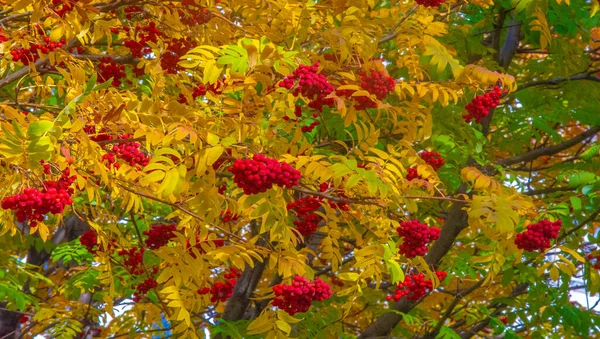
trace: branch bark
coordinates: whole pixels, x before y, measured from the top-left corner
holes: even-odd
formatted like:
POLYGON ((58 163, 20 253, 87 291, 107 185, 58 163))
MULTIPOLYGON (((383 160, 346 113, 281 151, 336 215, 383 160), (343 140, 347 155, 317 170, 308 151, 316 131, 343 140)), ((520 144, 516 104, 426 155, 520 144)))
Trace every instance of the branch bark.
POLYGON ((551 155, 558 153, 576 145, 584 140, 593 136, 600 132, 600 125, 593 127, 586 131, 564 142, 552 146, 535 149, 515 157, 503 159, 497 163, 504 166, 509 166, 515 164, 523 162, 528 162, 536 159, 542 156, 551 155))
POLYGON ((573 75, 569 77, 559 77, 552 79, 541 80, 519 85, 517 91, 520 91, 529 88, 538 86, 553 85, 558 85, 564 82, 570 81, 585 80, 596 82, 600 82, 600 77, 591 75, 599 71, 597 70, 591 71, 585 73, 573 75))

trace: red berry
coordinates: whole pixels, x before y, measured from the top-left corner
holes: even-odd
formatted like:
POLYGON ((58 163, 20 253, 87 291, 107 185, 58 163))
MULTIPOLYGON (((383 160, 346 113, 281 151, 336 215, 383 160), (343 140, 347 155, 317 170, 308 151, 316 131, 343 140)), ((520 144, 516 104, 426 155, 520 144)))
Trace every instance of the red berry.
POLYGON ((500 98, 503 93, 502 89, 498 86, 494 86, 492 90, 482 95, 476 96, 470 103, 465 106, 465 108, 468 112, 468 114, 463 114, 462 116, 468 124, 473 120, 477 123, 481 123, 482 120, 488 115, 490 110, 496 107, 500 102, 500 98))
POLYGON ((273 306, 283 310, 292 316, 296 313, 306 312, 310 308, 312 301, 322 301, 330 298, 332 294, 330 286, 319 278, 317 278, 311 282, 300 276, 295 276, 292 284, 288 285, 279 284, 272 287, 275 297, 273 301, 273 306))
POLYGON ((557 220, 555 223, 548 220, 543 220, 537 223, 528 225, 526 231, 518 234, 515 239, 515 243, 519 249, 523 249, 527 251, 534 251, 538 250, 543 251, 551 247, 550 240, 557 238, 562 224, 562 220, 557 220))
POLYGON ((268 158, 261 154, 255 154, 252 159, 236 159, 230 169, 233 174, 234 180, 238 187, 242 188, 247 195, 265 192, 275 184, 281 187, 290 188, 298 184, 301 175, 299 171, 293 168, 288 163, 281 163, 274 159, 268 158))
MULTIPOLYGON (((433 284, 431 280, 426 280, 423 272, 418 274, 410 275, 406 276, 405 280, 397 285, 396 290, 393 296, 387 296, 386 300, 390 301, 392 299, 397 302, 403 297, 406 297, 406 299, 412 301, 416 301, 420 299, 433 289, 433 284)), ((437 277, 440 281, 444 279, 447 275, 447 273, 442 271, 436 271, 435 273, 437 277)))
POLYGON ((176 236, 174 233, 177 229, 176 224, 168 224, 170 225, 162 224, 158 224, 156 225, 152 225, 150 229, 143 232, 144 235, 148 236, 145 242, 146 246, 151 249, 157 249, 167 244, 170 240, 176 236))
POLYGON ((432 241, 438 239, 441 231, 435 227, 430 227, 415 220, 400 223, 400 225, 396 230, 399 236, 403 238, 403 242, 399 249, 399 253, 409 258, 413 258, 417 256, 422 256, 426 254, 427 250, 427 244, 432 241))

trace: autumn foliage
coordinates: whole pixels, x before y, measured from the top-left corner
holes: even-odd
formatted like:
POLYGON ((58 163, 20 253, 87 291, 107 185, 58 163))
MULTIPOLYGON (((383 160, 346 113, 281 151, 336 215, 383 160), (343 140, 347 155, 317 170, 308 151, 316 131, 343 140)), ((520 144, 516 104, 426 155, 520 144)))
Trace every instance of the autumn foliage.
POLYGON ((600 117, 600 37, 598 3, 570 0, 513 2, 438 0, 375 1, 117 0, 0 0, 0 338, 122 338, 126 337, 221 338, 588 338, 600 330, 597 303, 600 286, 599 216, 600 212, 600 117))

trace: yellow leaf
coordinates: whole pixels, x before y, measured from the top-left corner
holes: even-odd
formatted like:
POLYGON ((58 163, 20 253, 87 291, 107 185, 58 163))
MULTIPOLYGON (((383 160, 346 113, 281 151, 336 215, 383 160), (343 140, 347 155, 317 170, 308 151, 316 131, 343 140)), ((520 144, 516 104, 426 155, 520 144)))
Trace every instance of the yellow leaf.
POLYGON ((356 281, 361 276, 357 273, 354 273, 348 272, 346 273, 341 273, 338 275, 339 279, 349 281, 356 281))
POLYGON ((276 320, 276 322, 275 322, 278 329, 279 329, 288 335, 290 335, 289 334, 291 330, 291 326, 287 323, 284 321, 280 320, 276 320))

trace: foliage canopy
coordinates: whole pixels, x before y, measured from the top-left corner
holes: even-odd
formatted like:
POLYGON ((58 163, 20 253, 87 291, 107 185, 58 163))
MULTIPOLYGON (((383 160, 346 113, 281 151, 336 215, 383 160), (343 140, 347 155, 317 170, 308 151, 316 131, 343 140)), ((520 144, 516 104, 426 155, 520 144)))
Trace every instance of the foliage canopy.
POLYGON ((55 338, 181 337, 314 338, 391 336, 406 338, 561 338, 588 337, 600 329, 596 305, 571 302, 570 292, 592 295, 600 292, 598 233, 600 207, 600 113, 600 36, 598 2, 577 0, 459 0, 439 1, 353 0, 268 1, 228 0, 0 0, 0 200, 0 338, 45 336, 55 338))

